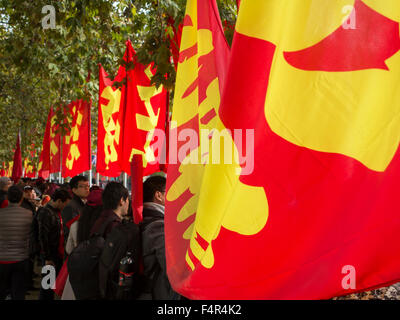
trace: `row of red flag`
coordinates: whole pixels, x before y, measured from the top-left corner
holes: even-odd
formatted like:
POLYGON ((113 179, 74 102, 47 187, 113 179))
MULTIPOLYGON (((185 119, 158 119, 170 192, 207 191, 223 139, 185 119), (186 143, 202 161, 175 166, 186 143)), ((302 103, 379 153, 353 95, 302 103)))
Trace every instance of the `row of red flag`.
MULTIPOLYGON (((343 17, 343 5, 336 2, 320 4, 312 0, 297 2, 290 0, 241 0, 232 48, 226 42, 216 0, 188 0, 183 26, 178 62, 172 121, 176 122, 169 134, 175 137, 188 128, 197 133, 197 152, 203 156, 199 130, 208 129, 211 145, 215 132, 230 129, 231 135, 220 148, 211 148, 207 154, 211 157, 230 144, 239 155, 233 163, 192 163, 185 158, 168 164, 165 222, 165 239, 168 276, 174 290, 191 299, 325 299, 384 286, 400 281, 400 220, 397 193, 400 181, 399 126, 396 115, 399 102, 400 46, 398 13, 400 5, 399 1, 355 0, 348 15, 343 17), (252 134, 251 139, 244 135, 238 139, 232 135, 237 130, 252 134), (245 158, 241 155, 243 147, 246 151, 245 158), (245 170, 251 164, 250 173, 245 170)), ((165 127, 166 93, 150 84, 153 67, 140 66, 128 71, 122 65, 114 81, 108 79, 104 70, 100 68, 98 169, 107 175, 128 172, 132 177, 136 221, 140 221, 141 177, 154 171, 147 163, 157 157, 152 146, 152 129, 165 127), (118 90, 111 85, 125 78, 127 82, 118 90)), ((124 60, 137 63, 133 49, 128 42, 124 60)), ((71 151, 66 159, 77 159, 71 151)), ((178 142, 177 149, 185 142, 178 142)))

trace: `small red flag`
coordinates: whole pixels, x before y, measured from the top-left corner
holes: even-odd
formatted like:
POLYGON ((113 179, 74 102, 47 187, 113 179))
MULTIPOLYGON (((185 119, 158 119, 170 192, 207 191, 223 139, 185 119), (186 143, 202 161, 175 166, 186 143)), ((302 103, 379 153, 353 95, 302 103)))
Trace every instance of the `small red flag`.
POLYGON ((17 138, 16 149, 14 155, 13 164, 14 162, 12 173, 12 178, 11 178, 14 182, 16 184, 22 176, 23 172, 22 167, 22 161, 20 143, 20 135, 18 132, 17 138))
POLYGON ((90 134, 91 130, 90 113, 90 108, 91 104, 82 100, 78 100, 70 103, 67 107, 66 112, 70 114, 69 125, 70 131, 63 137, 62 168, 62 177, 73 177, 85 171, 90 170, 91 166, 91 145, 90 134))
POLYGON ((120 106, 123 102, 122 95, 122 89, 113 87, 113 84, 120 81, 125 75, 125 68, 121 66, 117 76, 113 81, 109 79, 103 67, 99 64, 99 95, 98 118, 98 131, 97 154, 97 159, 96 168, 97 172, 104 176, 113 177, 118 177, 121 173, 119 162, 119 138, 121 129, 121 125, 119 119, 120 106))
POLYGON ((151 83, 151 79, 155 72, 153 64, 145 66, 138 62, 135 51, 132 47, 131 42, 127 40, 127 49, 124 58, 126 62, 134 64, 134 69, 127 71, 127 81, 125 87, 125 93, 122 98, 124 102, 119 115, 119 121, 121 125, 121 132, 119 145, 120 149, 119 159, 121 170, 129 174, 131 170, 131 162, 133 155, 138 154, 143 155, 143 175, 146 176, 161 170, 159 162, 165 138, 166 97, 167 91, 161 86, 158 88, 151 83), (155 133, 164 132, 164 138, 155 133))

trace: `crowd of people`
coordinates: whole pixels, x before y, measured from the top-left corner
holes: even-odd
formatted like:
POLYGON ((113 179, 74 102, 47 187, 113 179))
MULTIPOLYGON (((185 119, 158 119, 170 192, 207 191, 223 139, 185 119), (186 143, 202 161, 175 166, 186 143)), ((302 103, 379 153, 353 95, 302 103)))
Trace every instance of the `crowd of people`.
POLYGON ((38 277, 44 278, 47 274, 35 274, 35 267, 52 266, 56 273, 56 284, 62 288, 41 286, 38 300, 54 300, 56 295, 63 300, 102 299, 112 300, 117 299, 182 299, 173 290, 167 278, 164 235, 164 214, 166 179, 161 176, 151 176, 143 184, 143 220, 138 226, 132 222, 131 198, 128 190, 119 182, 109 182, 103 189, 95 185, 91 187, 86 176, 74 176, 69 183, 62 184, 50 183, 42 179, 21 179, 16 185, 7 177, 0 178, 0 299, 24 300, 28 290, 33 289, 33 278, 38 277), (88 269, 87 264, 94 263, 89 275, 85 274, 88 269), (98 251, 98 256, 92 254, 93 247, 98 251), (125 270, 128 264, 133 266, 129 272, 125 270), (98 260, 89 261, 94 255, 98 260))

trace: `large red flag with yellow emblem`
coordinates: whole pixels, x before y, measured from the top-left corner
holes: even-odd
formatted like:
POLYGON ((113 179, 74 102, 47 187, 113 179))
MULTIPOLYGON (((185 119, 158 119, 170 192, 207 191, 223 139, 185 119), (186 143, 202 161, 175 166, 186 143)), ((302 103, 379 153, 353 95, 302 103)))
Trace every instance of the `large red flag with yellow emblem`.
POLYGON ((90 135, 91 131, 90 110, 91 104, 82 100, 77 100, 70 103, 66 108, 66 117, 69 129, 67 133, 63 138, 62 165, 62 177, 73 177, 83 172, 91 169, 91 137, 90 135))
POLYGON ((115 79, 113 80, 109 79, 103 67, 100 64, 99 69, 99 98, 98 121, 97 161, 96 166, 97 172, 104 176, 115 177, 120 176, 121 172, 119 161, 119 142, 121 131, 121 126, 119 116, 120 107, 124 100, 122 98, 122 94, 125 90, 124 86, 121 88, 117 88, 113 86, 114 82, 121 82, 126 75, 125 68, 121 66, 115 79))
POLYGON ((253 136, 241 167, 234 164, 206 165, 200 191, 181 187, 173 198, 189 207, 191 198, 197 197, 197 204, 191 211, 181 210, 177 218, 167 207, 167 257, 169 277, 175 289, 189 298, 216 299, 323 299, 384 286, 400 281, 400 242, 398 238, 400 227, 398 192, 400 185, 400 125, 397 110, 400 100, 400 54, 399 21, 400 3, 395 0, 343 0, 322 2, 310 0, 242 0, 232 48, 229 68, 219 113, 223 129, 242 130, 243 136, 239 139, 232 135, 235 150, 239 152, 247 142, 245 138, 253 136), (172 226, 179 230, 193 222, 182 237, 190 243, 185 250, 173 248, 179 239, 172 234, 172 226))
MULTIPOLYGON (((166 253, 169 278, 175 290, 192 298, 199 298, 201 295, 193 295, 191 290, 197 290, 195 286, 189 285, 199 272, 199 260, 204 253, 204 241, 194 228, 197 217, 196 213, 199 203, 199 196, 202 188, 206 163, 212 150, 211 140, 214 129, 220 126, 221 122, 218 116, 222 87, 226 74, 226 70, 229 59, 229 47, 226 41, 215 0, 209 1, 188 0, 183 26, 172 117, 170 133, 170 140, 166 203, 165 228, 166 253), (200 147, 201 141, 206 142, 200 147)), ((209 195, 211 200, 219 195, 216 191, 213 195, 209 195)), ((209 215, 215 214, 210 210, 209 215)), ((213 178, 218 179, 218 175, 213 178)))
POLYGON ((135 67, 127 72, 125 87, 126 92, 123 96, 124 101, 123 106, 120 110, 119 120, 121 127, 120 144, 120 166, 122 171, 131 174, 131 162, 134 154, 139 154, 143 156, 143 176, 149 175, 160 170, 160 160, 162 147, 166 138, 157 133, 165 132, 166 109, 167 99, 167 91, 161 86, 157 89, 155 85, 151 84, 151 80, 156 71, 153 64, 146 66, 138 62, 136 55, 130 41, 127 41, 127 49, 125 53, 124 59, 127 65, 131 64, 135 67))

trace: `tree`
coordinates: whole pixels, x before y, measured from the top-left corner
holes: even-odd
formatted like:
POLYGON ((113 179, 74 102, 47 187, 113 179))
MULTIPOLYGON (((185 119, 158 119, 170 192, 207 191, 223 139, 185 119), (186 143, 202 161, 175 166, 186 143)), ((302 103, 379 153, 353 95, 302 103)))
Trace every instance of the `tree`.
MULTIPOLYGON (((92 116, 93 144, 96 144, 98 86, 98 63, 102 64, 113 79, 121 63, 125 47, 125 40, 130 39, 137 53, 139 61, 146 64, 154 61, 158 71, 152 81, 157 85, 162 85, 173 91, 175 79, 175 70, 171 62, 171 54, 169 37, 172 31, 171 21, 175 21, 175 28, 182 22, 185 10, 186 0, 122 0, 118 1, 102 0, 48 0, 44 1, 8 0, 0 0, 0 112, 2 127, 0 134, 0 163, 12 158, 12 145, 19 127, 21 130, 23 157, 28 155, 28 146, 41 147, 49 106, 66 106, 70 101, 83 98, 93 102, 92 116), (42 8, 47 5, 53 6, 55 10, 55 28, 43 29, 42 22, 48 13, 42 13, 42 8)), ((222 19, 229 26, 233 26, 236 19, 236 0, 222 0, 218 2, 222 19)), ((233 34, 232 28, 227 28, 227 37, 230 42, 233 34)), ((60 124, 63 116, 61 108, 57 116, 60 124)))

